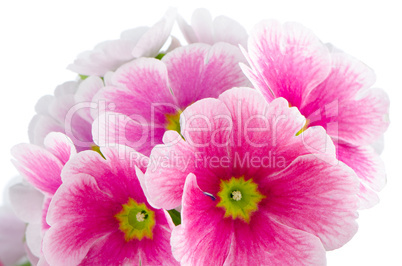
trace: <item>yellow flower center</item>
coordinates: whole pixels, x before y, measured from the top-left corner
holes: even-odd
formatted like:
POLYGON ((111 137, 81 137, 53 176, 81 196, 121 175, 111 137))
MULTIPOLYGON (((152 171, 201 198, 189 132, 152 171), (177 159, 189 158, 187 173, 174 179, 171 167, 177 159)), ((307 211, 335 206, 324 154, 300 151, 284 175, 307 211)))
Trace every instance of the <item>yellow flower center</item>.
POLYGON ((253 212, 258 211, 258 205, 265 196, 261 194, 258 190, 258 185, 254 183, 252 179, 246 181, 244 177, 236 178, 233 177, 229 180, 222 180, 220 186, 220 190, 217 195, 218 195, 220 199, 217 205, 225 210, 225 214, 224 217, 232 217, 233 220, 239 218, 243 220, 248 223, 253 212))
POLYGON ((114 216, 119 222, 119 228, 125 235, 125 239, 127 242, 134 239, 142 240, 145 237, 152 239, 153 235, 152 231, 155 225, 155 213, 151 210, 143 203, 140 204, 131 198, 129 198, 128 202, 122 205, 122 210, 114 216))

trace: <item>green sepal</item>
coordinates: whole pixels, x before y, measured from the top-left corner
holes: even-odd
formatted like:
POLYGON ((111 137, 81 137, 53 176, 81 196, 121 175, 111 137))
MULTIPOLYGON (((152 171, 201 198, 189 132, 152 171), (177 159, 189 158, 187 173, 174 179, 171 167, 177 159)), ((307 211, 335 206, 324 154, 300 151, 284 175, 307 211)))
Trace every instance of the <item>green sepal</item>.
POLYGON ((178 210, 172 209, 167 211, 172 219, 173 222, 176 226, 181 224, 181 216, 180 212, 176 211, 178 210))

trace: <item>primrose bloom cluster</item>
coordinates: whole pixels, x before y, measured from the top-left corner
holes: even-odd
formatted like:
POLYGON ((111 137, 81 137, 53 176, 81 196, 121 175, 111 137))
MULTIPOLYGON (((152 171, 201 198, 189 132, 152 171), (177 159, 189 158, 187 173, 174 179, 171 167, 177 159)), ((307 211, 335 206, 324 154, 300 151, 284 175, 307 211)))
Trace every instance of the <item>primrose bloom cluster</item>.
POLYGON ((379 201, 377 194, 386 184, 384 165, 380 158, 382 136, 389 124, 388 115, 389 101, 385 92, 372 86, 375 81, 373 71, 363 63, 328 44, 324 44, 309 30, 297 23, 261 22, 248 32, 237 22, 224 16, 213 18, 206 9, 195 10, 190 25, 173 9, 167 11, 163 18, 151 27, 140 27, 123 32, 119 39, 104 42, 78 56, 68 68, 77 73, 77 79, 59 85, 53 95, 45 96, 38 101, 36 113, 29 126, 30 143, 17 144, 11 151, 14 164, 22 176, 21 180, 8 188, 10 203, 2 207, 0 229, 0 265, 315 265, 326 265, 326 252, 342 247, 357 231, 358 210, 370 208, 379 201), (184 36, 174 37, 170 33, 176 25, 184 36))

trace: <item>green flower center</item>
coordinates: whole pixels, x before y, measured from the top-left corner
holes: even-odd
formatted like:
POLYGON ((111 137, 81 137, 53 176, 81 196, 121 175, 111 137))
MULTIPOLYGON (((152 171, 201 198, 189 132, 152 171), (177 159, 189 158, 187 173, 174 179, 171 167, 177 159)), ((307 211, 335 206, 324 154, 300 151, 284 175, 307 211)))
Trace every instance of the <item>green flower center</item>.
POLYGON ((258 185, 254 183, 252 179, 246 181, 244 177, 236 178, 233 177, 229 180, 222 180, 220 186, 220 190, 217 195, 219 196, 220 200, 217 205, 225 210, 225 217, 232 217, 233 220, 239 218, 243 220, 248 223, 253 212, 257 211, 259 202, 266 197, 258 191, 258 185))
POLYGON ((131 198, 129 198, 128 202, 122 205, 122 210, 114 216, 119 222, 119 228, 125 235, 125 239, 127 242, 133 239, 141 240, 145 237, 152 239, 153 235, 152 231, 155 225, 155 213, 147 208, 147 206, 143 203, 140 204, 131 198))
POLYGON ((180 110, 173 114, 167 114, 165 115, 167 120, 166 126, 165 126, 167 130, 172 130, 177 131, 180 135, 181 130, 180 123, 180 116, 182 112, 181 110, 180 110))

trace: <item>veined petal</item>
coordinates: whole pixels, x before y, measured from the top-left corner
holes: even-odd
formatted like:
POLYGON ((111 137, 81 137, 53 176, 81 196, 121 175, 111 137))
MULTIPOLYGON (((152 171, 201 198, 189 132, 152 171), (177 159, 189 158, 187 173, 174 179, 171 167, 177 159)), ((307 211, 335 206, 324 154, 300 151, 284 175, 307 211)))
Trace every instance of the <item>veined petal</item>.
POLYGON ((209 97, 216 98, 224 91, 236 86, 244 86, 248 85, 248 81, 242 72, 238 64, 245 61, 245 60, 238 47, 225 43, 218 43, 211 46, 204 44, 196 43, 198 44, 191 44, 185 47, 178 48, 166 55, 162 60, 167 66, 169 77, 169 83, 181 109, 183 109, 198 100, 209 97))
POLYGON ((169 89, 167 77, 167 70, 165 65, 160 60, 149 58, 139 58, 119 68, 111 78, 114 85, 103 88, 94 98, 95 102, 104 100, 109 106, 113 105, 113 111, 128 116, 139 116, 151 123, 163 126, 166 122, 166 114, 172 114, 177 112, 178 108, 172 95, 169 89))
POLYGON ((383 162, 380 157, 371 146, 360 146, 358 147, 350 144, 344 143, 338 143, 337 148, 337 156, 339 160, 343 162, 354 170, 362 183, 369 186, 372 189, 377 192, 382 190, 386 183, 386 178, 385 167, 383 162))
POLYGON ((343 102, 339 102, 338 106, 335 104, 328 106, 326 112, 330 114, 338 112, 336 116, 326 115, 317 123, 323 126, 331 137, 340 139, 349 143, 357 145, 369 145, 385 132, 388 127, 389 123, 388 108, 389 110, 389 99, 386 93, 380 89, 369 89, 358 93, 358 99, 352 99, 343 102))
POLYGON ((187 178, 184 190, 182 206, 182 224, 173 229, 171 241, 172 249, 174 257, 183 265, 223 265, 229 253, 229 249, 232 242, 233 234, 233 221, 228 219, 223 219, 224 213, 221 209, 215 207, 216 202, 204 194, 197 185, 196 177, 191 173, 187 178))
POLYGON ((227 260, 225 261, 225 265, 287 265, 291 266, 296 265, 314 265, 319 266, 326 265, 325 250, 319 238, 306 232, 289 227, 279 223, 265 213, 259 212, 253 216, 250 224, 240 223, 236 223, 234 237, 227 260))
POLYGON ((221 157, 230 155, 229 147, 233 140, 232 134, 233 126, 232 115, 226 106, 218 99, 207 98, 196 102, 184 110, 180 117, 181 133, 187 143, 198 152, 205 153, 205 155, 215 155, 221 157))
POLYGON ((74 155, 76 154, 76 151, 74 146, 71 140, 65 135, 61 133, 54 132, 50 132, 46 137, 44 141, 44 144, 47 150, 49 151, 58 158, 63 165, 74 155))
POLYGON ((309 94, 311 90, 320 83, 328 76, 331 67, 329 51, 311 31, 296 23, 287 23, 282 25, 278 22, 274 21, 266 21, 260 23, 255 27, 250 35, 248 46, 249 56, 254 75, 249 77, 254 84, 263 85, 263 87, 257 87, 269 101, 278 97, 283 97, 287 99, 291 106, 300 106, 303 97, 309 94))
POLYGON ((332 67, 330 72, 326 79, 324 80, 313 89, 310 94, 306 95, 301 107, 303 113, 307 116, 311 113, 336 100, 342 102, 351 99, 355 99, 358 92, 369 88, 375 83, 375 75, 372 69, 371 69, 366 65, 358 60, 342 52, 331 52, 331 63, 332 67))
POLYGON ((85 256, 92 245, 100 238, 109 234, 114 231, 118 230, 115 220, 114 215, 120 211, 121 205, 117 204, 112 200, 111 196, 104 193, 98 187, 94 178, 85 174, 81 174, 80 178, 70 179, 65 183, 62 184, 54 196, 50 205, 47 218, 47 222, 51 226, 45 235, 42 248, 46 259, 50 264, 67 265, 78 265, 85 256))
POLYGON ((357 217, 358 199, 356 195, 358 187, 358 183, 355 173, 343 163, 335 164, 336 158, 332 164, 317 159, 314 155, 306 155, 298 158, 283 171, 260 181, 260 190, 266 197, 261 204, 262 209, 279 222, 291 227, 308 232, 319 237, 327 251, 340 247, 350 240, 357 231, 357 224, 355 220, 357 217))
POLYGON ((153 148, 150 157, 150 164, 145 173, 144 181, 149 196, 149 200, 152 205, 166 209, 172 209, 181 205, 181 201, 183 194, 183 190, 186 178, 189 172, 193 172, 196 171, 193 153, 193 148, 186 143, 176 131, 167 131, 164 136, 165 145, 158 145, 153 148), (170 142, 175 138, 176 142, 170 142))
POLYGON ((149 155, 153 146, 162 143, 162 139, 165 128, 157 125, 153 125, 140 116, 134 115, 130 117, 118 113, 108 112, 100 115, 92 124, 92 133, 94 141, 99 147, 113 147, 117 145, 123 145, 128 146, 146 155, 149 155))
POLYGON ((54 154, 43 148, 35 145, 22 143, 17 145, 12 148, 11 153, 15 159, 13 162, 15 166, 23 176, 25 176, 29 182, 42 192, 48 195, 53 195, 61 184, 61 176, 60 178, 61 170, 64 165, 54 154))
POLYGON ((76 155, 73 160, 70 160, 63 169, 62 176, 64 182, 68 182, 69 180, 80 179, 82 175, 89 175, 95 178, 96 183, 102 192, 113 196, 115 202, 118 202, 124 205, 131 194, 136 196, 135 200, 142 202, 146 201, 146 200, 138 180, 135 174, 135 166, 139 167, 143 172, 149 160, 143 155, 126 146, 117 146, 113 148, 101 148, 101 152, 105 159, 99 153, 92 151, 84 151, 76 155), (124 175, 124 179, 120 177, 124 175))

